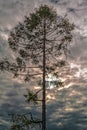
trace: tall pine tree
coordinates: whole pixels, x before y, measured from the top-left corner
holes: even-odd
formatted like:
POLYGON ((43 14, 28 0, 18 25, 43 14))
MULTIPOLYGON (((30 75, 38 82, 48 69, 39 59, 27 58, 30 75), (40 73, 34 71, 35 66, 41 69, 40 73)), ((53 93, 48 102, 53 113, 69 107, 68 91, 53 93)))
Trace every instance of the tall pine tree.
MULTIPOLYGON (((25 18, 23 22, 18 24, 15 28, 12 29, 9 36, 8 41, 10 49, 15 53, 15 61, 13 62, 9 62, 9 60, 5 59, 4 58, 1 62, 0 60, 0 70, 4 71, 8 71, 13 73, 15 77, 20 76, 20 75, 23 76, 25 81, 30 81, 32 77, 38 77, 38 75, 42 75, 42 122, 42 130, 46 130, 46 83, 45 85, 46 76, 50 74, 57 74, 56 70, 60 68, 59 67, 65 64, 65 62, 62 58, 62 60, 60 60, 61 58, 59 57, 62 57, 68 53, 69 49, 70 42, 72 41, 72 32, 74 29, 74 24, 69 22, 69 18, 68 20, 67 16, 61 17, 63 16, 58 16, 56 12, 53 8, 46 5, 41 5, 41 6, 28 16, 25 16, 25 18), (34 69, 34 67, 36 71, 39 67, 39 73, 35 73, 34 69)), ((32 93, 28 93, 29 97, 31 96, 30 100, 28 101, 32 100, 34 101, 38 100, 34 93, 32 96, 32 93)), ((19 125, 19 129, 22 129, 23 127, 19 125)), ((39 121, 35 122, 34 120, 33 123, 40 123, 39 121)), ((14 128, 15 130, 17 129, 17 125, 16 127, 11 127, 14 128)), ((28 125, 27 123, 26 127, 26 129, 28 125)))

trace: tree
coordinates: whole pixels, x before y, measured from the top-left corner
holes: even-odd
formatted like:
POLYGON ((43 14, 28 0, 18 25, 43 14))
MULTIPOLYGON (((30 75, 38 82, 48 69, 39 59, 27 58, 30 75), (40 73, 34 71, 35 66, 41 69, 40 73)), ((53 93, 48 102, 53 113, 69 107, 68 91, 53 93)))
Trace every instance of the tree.
MULTIPOLYGON (((42 86, 43 84, 42 91, 42 96, 43 94, 42 103, 42 130, 46 130, 46 90, 45 79, 47 75, 51 74, 58 75, 58 71, 59 67, 64 65, 65 63, 64 59, 60 60, 61 58, 69 52, 69 47, 70 43, 72 40, 72 32, 74 29, 74 24, 69 22, 69 18, 68 20, 67 16, 61 17, 63 16, 57 16, 57 14, 55 10, 53 8, 46 5, 41 5, 41 6, 28 16, 25 16, 25 18, 23 22, 18 24, 10 33, 8 40, 9 46, 11 50, 15 53, 15 62, 9 62, 9 60, 5 59, 4 58, 1 62, 0 60, 0 70, 5 71, 9 71, 13 73, 15 77, 22 76, 23 76, 25 81, 30 81, 33 76, 33 78, 36 77, 37 79, 39 74, 41 78, 41 73, 42 75, 42 86), (39 73, 34 73, 36 72, 32 69, 34 68, 39 69, 39 73)), ((37 94, 33 94, 33 96, 31 92, 24 96, 27 97, 29 96, 29 102, 32 98, 32 101, 38 101, 38 99, 35 95, 37 94), (31 99, 30 97, 31 95, 31 99)), ((57 83, 60 85, 61 85, 61 83, 57 83)))

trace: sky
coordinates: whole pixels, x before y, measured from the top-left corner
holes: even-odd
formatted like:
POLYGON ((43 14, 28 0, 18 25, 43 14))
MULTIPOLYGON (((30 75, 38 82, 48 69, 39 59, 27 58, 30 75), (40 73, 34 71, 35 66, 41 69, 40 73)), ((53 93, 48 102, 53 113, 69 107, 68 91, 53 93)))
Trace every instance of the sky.
MULTIPOLYGON (((74 31, 74 37, 70 48, 71 52, 71 54, 67 57, 68 65, 62 69, 62 71, 61 75, 63 79, 65 82, 65 86, 55 92, 55 90, 49 90, 48 97, 48 98, 52 98, 52 100, 47 102, 47 130, 66 130, 64 129, 71 130, 87 130, 87 123, 86 125, 87 119, 87 50, 87 0, 0 0, 0 58, 3 57, 7 57, 11 58, 11 56, 14 57, 8 46, 8 42, 7 41, 10 30, 18 24, 18 22, 22 22, 24 18, 24 16, 29 14, 29 13, 33 11, 34 8, 39 7, 40 4, 47 4, 53 6, 56 10, 58 14, 58 15, 65 15, 66 13, 71 22, 75 22, 74 23, 76 27, 74 31)), ((27 103, 26 105, 23 95, 26 91, 25 89, 28 85, 14 79, 12 79, 10 74, 1 74, 0 77, 0 130, 8 130, 9 126, 9 118, 8 113, 15 112, 21 112, 25 110, 31 109, 27 103)), ((37 108, 37 113, 40 114, 40 108, 37 108)), ((35 110, 33 106, 33 111, 35 114, 35 110)))

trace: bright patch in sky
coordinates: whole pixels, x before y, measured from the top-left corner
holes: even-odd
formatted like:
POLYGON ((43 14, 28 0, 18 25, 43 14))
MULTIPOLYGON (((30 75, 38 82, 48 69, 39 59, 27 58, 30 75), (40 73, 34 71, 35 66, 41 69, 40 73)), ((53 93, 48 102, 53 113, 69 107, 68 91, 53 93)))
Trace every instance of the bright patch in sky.
POLYGON ((53 89, 56 85, 56 82, 58 82, 58 78, 57 77, 52 75, 53 74, 49 74, 47 78, 46 79, 46 84, 49 89, 53 89))
POLYGON ((3 40, 6 40, 7 42, 8 38, 8 34, 4 33, 0 33, 1 37, 2 35, 3 40))
POLYGON ((82 77, 86 77, 87 75, 87 68, 82 68, 81 65, 73 64, 75 63, 70 63, 70 68, 71 70, 75 68, 77 68, 77 70, 75 74, 74 75, 75 77, 80 78, 82 75, 82 77))
POLYGON ((47 97, 48 102, 50 100, 55 100, 56 99, 54 95, 52 94, 47 94, 46 99, 47 97))
POLYGON ((78 31, 80 35, 84 37, 87 37, 87 26, 85 25, 84 25, 79 28, 81 29, 77 29, 77 33, 78 31))

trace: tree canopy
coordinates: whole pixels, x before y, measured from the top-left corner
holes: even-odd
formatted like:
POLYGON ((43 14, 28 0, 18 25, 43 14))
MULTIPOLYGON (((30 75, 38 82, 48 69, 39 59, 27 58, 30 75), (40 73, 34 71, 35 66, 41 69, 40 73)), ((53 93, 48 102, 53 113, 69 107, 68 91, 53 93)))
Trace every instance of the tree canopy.
POLYGON ((28 16, 25 16, 24 20, 21 24, 20 22, 15 28, 14 27, 10 33, 8 40, 9 46, 15 53, 16 54, 15 59, 15 61, 10 63, 7 59, 6 61, 6 59, 1 62, 0 63, 0 69, 3 70, 12 71, 12 74, 13 72, 15 76, 18 76, 20 73, 20 71, 26 71, 26 75, 25 80, 28 80, 28 74, 30 77, 28 70, 30 69, 27 67, 31 66, 34 67, 34 65, 37 65, 41 70, 42 66, 43 50, 43 46, 44 34, 45 36, 45 40, 46 46, 45 44, 46 63, 46 71, 50 71, 52 68, 55 69, 64 63, 63 59, 60 63, 60 57, 64 55, 68 52, 69 45, 72 40, 72 32, 74 28, 74 24, 69 22, 69 20, 66 16, 62 17, 63 16, 57 16, 57 14, 55 10, 51 7, 49 7, 46 5, 42 5, 38 8, 40 9, 35 9, 35 11, 28 16))

